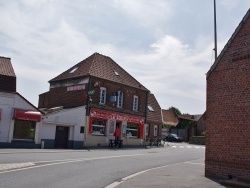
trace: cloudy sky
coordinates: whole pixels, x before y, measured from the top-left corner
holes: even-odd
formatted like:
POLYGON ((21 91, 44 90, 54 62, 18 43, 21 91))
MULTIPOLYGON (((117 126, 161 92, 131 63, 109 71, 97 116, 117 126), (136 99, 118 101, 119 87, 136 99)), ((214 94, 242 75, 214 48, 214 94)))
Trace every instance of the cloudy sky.
MULTIPOLYGON (((96 52, 110 57, 152 92, 156 97, 161 107, 166 110, 171 106, 177 107, 182 113, 201 114, 206 110, 206 74, 214 61, 213 0, 90 0, 0 0, 0 56, 10 57, 17 77, 17 91, 37 107, 38 101, 38 95, 49 90, 49 80, 96 52)), ((217 19, 218 55, 250 7, 250 0, 217 0, 217 19)))

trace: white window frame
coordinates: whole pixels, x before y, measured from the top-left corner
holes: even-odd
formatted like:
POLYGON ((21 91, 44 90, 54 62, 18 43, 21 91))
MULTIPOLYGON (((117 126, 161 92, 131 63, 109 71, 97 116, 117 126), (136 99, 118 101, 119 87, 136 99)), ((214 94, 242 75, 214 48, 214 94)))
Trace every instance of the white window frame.
POLYGON ((139 101, 139 97, 135 95, 134 94, 133 101, 133 111, 138 111, 139 101))
POLYGON ((158 125, 154 125, 154 136, 158 136, 158 125))
POLYGON ((107 94, 106 89, 105 87, 101 87, 100 90, 100 99, 99 104, 104 104, 102 105, 106 104, 106 92, 107 94))
POLYGON ((119 108, 123 108, 123 96, 124 96, 122 91, 118 91, 117 94, 118 92, 117 101, 117 107, 119 108))
POLYGON ((136 126, 136 128, 134 127, 132 129, 130 124, 128 124, 127 127, 126 132, 126 136, 129 138, 138 138, 138 132, 139 128, 138 125, 132 125, 132 126, 136 126))
POLYGON ((95 120, 99 123, 97 124, 92 124, 92 135, 94 135, 105 136, 106 132, 106 123, 105 121, 105 125, 100 124, 99 122, 103 122, 103 120, 95 120), (94 131, 94 127, 99 127, 97 128, 102 129, 104 130, 103 134, 100 130, 97 131, 94 131))

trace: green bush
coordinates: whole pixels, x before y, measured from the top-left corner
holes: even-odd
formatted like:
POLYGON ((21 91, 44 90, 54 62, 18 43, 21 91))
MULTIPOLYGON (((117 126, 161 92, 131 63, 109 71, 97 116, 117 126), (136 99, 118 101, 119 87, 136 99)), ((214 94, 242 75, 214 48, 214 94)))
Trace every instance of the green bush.
POLYGON ((206 131, 203 131, 201 134, 201 136, 206 136, 206 131))

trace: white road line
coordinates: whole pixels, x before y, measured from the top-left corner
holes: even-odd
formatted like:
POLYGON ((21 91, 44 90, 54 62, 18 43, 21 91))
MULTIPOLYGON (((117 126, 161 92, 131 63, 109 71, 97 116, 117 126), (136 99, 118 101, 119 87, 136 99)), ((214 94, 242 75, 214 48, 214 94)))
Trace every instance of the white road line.
POLYGON ((50 162, 50 164, 47 164, 35 166, 23 167, 25 168, 12 169, 1 171, 0 170, 0 174, 11 172, 19 171, 24 170, 37 168, 51 166, 55 165, 71 163, 78 162, 94 160, 109 159, 113 158, 130 157, 142 155, 147 155, 145 154, 135 154, 131 155, 127 155, 111 156, 99 157, 85 158, 73 159, 59 160, 49 161, 45 161, 31 162, 35 164, 40 163, 50 162))
POLYGON ((189 162, 185 162, 186 164, 190 164, 201 165, 206 165, 203 163, 195 163, 189 162))

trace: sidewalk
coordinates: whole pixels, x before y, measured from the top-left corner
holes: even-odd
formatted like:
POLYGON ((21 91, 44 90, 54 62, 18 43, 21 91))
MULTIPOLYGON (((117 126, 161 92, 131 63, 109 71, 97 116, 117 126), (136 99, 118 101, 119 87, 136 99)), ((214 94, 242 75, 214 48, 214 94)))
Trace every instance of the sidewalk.
POLYGON ((113 183, 105 188, 126 188, 130 187, 137 188, 153 188, 151 187, 158 188, 220 188, 225 187, 218 183, 209 179, 204 176, 205 167, 204 163, 204 159, 194 161, 174 164, 152 169, 145 171, 123 178, 119 181, 113 183))

